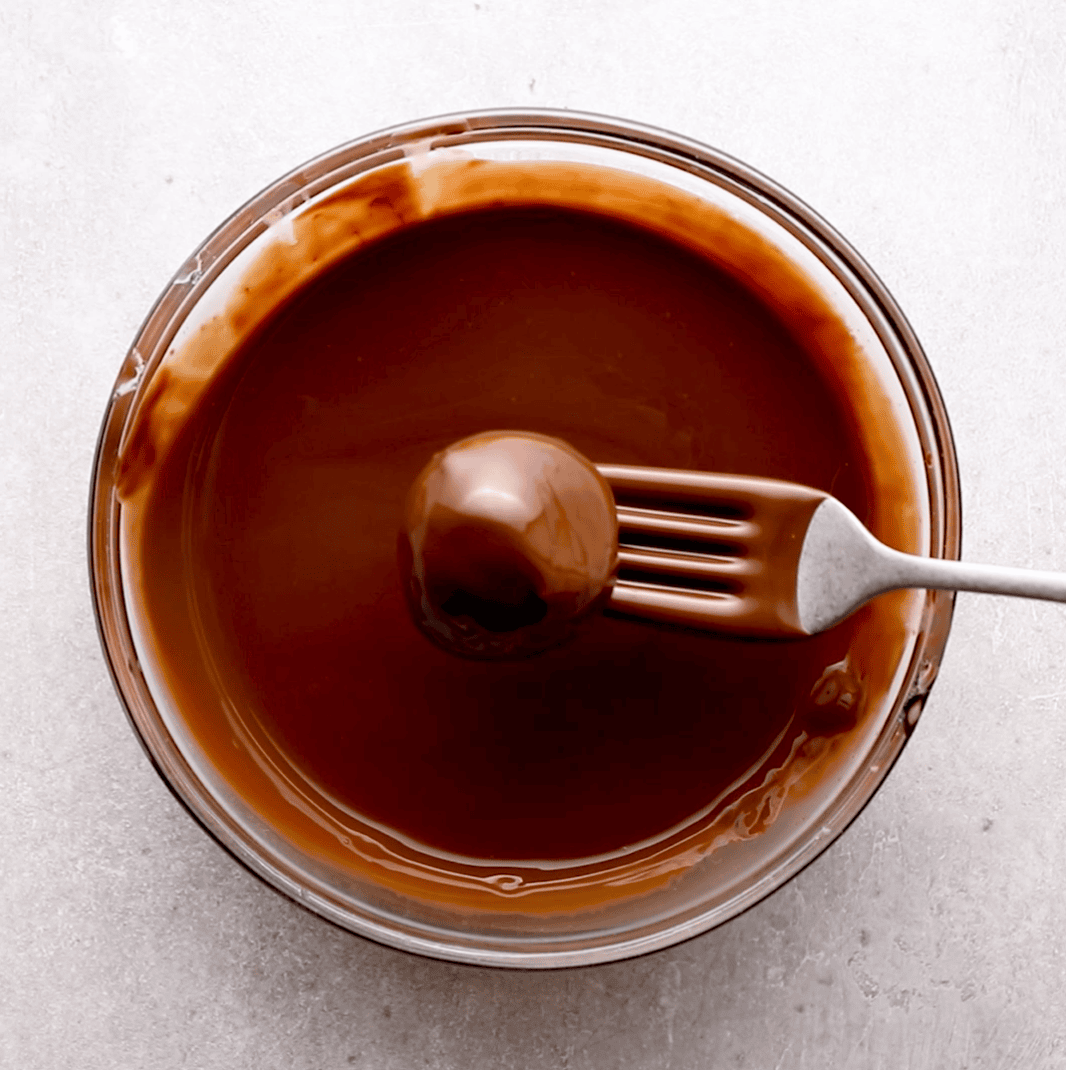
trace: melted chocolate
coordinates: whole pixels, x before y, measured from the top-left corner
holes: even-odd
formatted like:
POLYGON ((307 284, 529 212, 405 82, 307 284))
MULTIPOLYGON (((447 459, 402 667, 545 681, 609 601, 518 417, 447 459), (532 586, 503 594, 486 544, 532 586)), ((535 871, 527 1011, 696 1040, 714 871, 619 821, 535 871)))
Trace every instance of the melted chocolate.
POLYGON ((869 512, 864 462, 836 396, 799 340, 758 297, 716 266, 649 230, 579 209, 518 205, 427 220, 372 242, 307 285, 242 346, 195 407, 155 476, 145 508, 142 590, 147 616, 162 635, 177 605, 193 604, 201 647, 212 651, 214 681, 324 795, 382 827, 434 850, 481 859, 575 859, 614 851, 663 834, 719 800, 734 799, 768 755, 788 753, 816 711, 819 731, 840 731, 860 714, 857 682, 835 720, 817 701, 828 667, 844 665, 861 615, 822 637, 784 643, 721 639, 622 620, 597 619, 573 644, 525 662, 500 664, 461 660, 430 644, 409 620, 394 554, 407 489, 432 453, 470 434, 502 426, 562 437, 594 461, 763 474, 830 490, 862 518, 869 512))

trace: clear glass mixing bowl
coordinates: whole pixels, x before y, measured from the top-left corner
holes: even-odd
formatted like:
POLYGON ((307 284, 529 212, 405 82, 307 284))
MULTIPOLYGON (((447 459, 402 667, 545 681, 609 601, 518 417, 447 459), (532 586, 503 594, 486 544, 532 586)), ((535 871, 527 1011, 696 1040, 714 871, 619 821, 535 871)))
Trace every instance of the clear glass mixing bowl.
POLYGON ((618 120, 569 112, 497 111, 453 115, 401 126, 353 141, 310 161, 264 190, 225 221, 182 266, 152 309, 124 361, 104 416, 93 472, 89 517, 90 571, 97 622, 111 673, 132 725, 159 774, 192 815, 238 860, 276 889, 338 925, 397 948, 451 960, 495 966, 556 967, 616 960, 668 946, 725 922, 781 886, 827 847, 870 800, 909 737, 936 675, 950 625, 953 597, 944 593, 922 595, 913 638, 900 663, 889 702, 852 738, 832 774, 783 813, 766 833, 706 854, 651 891, 610 901, 595 908, 524 914, 521 907, 480 911, 380 886, 302 847, 255 812, 198 747, 148 664, 123 546, 123 505, 117 483, 121 449, 167 355, 217 311, 267 243, 284 237, 294 218, 355 181, 406 158, 424 168, 458 154, 486 160, 577 162, 648 177, 698 198, 769 242, 814 282, 866 353, 869 375, 906 446, 898 462, 912 474, 922 553, 957 558, 960 538, 960 500, 955 456, 946 412, 922 349, 890 293, 848 243, 801 201, 757 172, 721 152, 664 132, 618 120))

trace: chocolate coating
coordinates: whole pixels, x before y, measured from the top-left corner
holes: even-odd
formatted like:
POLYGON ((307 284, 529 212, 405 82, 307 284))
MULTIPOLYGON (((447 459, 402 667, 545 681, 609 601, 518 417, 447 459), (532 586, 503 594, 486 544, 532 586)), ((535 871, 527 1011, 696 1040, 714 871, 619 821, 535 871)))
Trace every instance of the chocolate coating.
POLYGON ((533 655, 573 639, 578 627, 608 597, 617 562, 618 536, 613 492, 591 463, 565 442, 545 435, 510 431, 475 434, 437 453, 416 478, 408 495, 398 545, 400 573, 412 618, 425 634, 445 650, 467 657, 502 660, 533 655))

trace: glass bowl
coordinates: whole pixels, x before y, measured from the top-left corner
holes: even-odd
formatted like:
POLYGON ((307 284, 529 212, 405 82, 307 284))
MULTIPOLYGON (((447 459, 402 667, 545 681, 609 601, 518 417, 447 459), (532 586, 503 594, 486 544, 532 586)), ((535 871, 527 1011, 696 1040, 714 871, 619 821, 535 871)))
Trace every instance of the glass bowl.
MULTIPOLYGON (((783 784, 773 820, 759 835, 701 834, 688 850, 603 880, 604 894, 584 907, 549 889, 542 901, 516 896, 523 879, 510 873, 481 874, 482 890, 498 898, 460 902, 434 890, 432 864, 412 863, 403 880, 380 881, 345 856, 364 858, 369 841, 359 829, 337 832, 337 851, 318 851, 249 804, 240 781, 190 730, 154 661, 131 576, 129 541, 130 507, 122 489, 122 465, 146 408, 167 376, 184 381, 190 401, 217 368, 200 363, 182 379, 181 354, 212 325, 236 290, 253 278, 262 286, 264 256, 294 241, 294 224, 400 164, 430 179, 454 161, 564 165, 646 178, 712 217, 728 259, 729 232, 756 235, 771 257, 782 257, 822 298, 863 355, 860 373, 844 378, 842 389, 878 412, 893 441, 889 457, 880 461, 883 479, 905 484, 911 551, 957 558, 960 539, 960 502, 956 462, 947 415, 920 344, 888 291, 850 245, 806 205, 761 174, 715 149, 639 124, 573 112, 516 111, 464 113, 400 126, 353 141, 310 161, 271 185, 224 222, 183 265, 153 307, 123 363, 105 413, 94 464, 89 513, 90 574, 96 616, 106 659, 132 726, 160 775, 193 816, 237 859, 280 892, 342 927, 394 947, 453 961, 524 968, 581 965, 626 958, 670 945, 725 922, 778 888, 826 849, 870 799, 907 742, 938 670, 950 624, 954 598, 949 593, 915 592, 907 596, 908 631, 887 696, 835 750, 813 787, 783 784)), ((754 264, 730 266, 772 302, 774 280, 754 264)), ((240 742, 263 768, 270 764, 269 746, 249 736, 240 742)), ((323 262, 343 255, 351 241, 337 228, 323 262)), ((216 347, 219 366, 240 339, 222 339, 216 347)), ((289 293, 304 279, 287 279, 289 293)), ((639 220, 640 204, 626 209, 639 220)))

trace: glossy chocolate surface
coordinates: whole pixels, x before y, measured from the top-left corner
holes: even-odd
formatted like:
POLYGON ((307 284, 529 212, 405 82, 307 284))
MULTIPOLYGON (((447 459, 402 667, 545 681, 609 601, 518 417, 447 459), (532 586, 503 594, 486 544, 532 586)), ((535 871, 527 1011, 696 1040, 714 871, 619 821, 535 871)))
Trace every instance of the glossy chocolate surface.
POLYGON ((487 432, 462 440, 437 453, 415 479, 407 498, 396 552, 400 578, 414 622, 441 648, 461 656, 498 660, 528 657, 571 640, 608 597, 617 562, 618 531, 612 490, 590 462, 562 440, 529 433, 487 432))
MULTIPOLYGON (((531 865, 609 855, 728 817, 728 838, 755 836, 775 818, 785 793, 887 690, 908 629, 898 609, 871 607, 824 636, 793 642, 729 640, 623 620, 598 619, 571 643, 527 661, 498 663, 458 659, 427 640, 409 620, 395 549, 409 487, 433 453, 468 435, 503 426, 562 438, 594 461, 762 474, 827 489, 878 530, 869 464, 838 386, 811 355, 811 343, 757 294, 706 258, 647 227, 584 208, 519 202, 487 206, 401 226, 345 256, 287 300, 233 354, 184 418, 144 486, 138 579, 145 613, 182 713, 212 754, 226 745, 216 715, 219 693, 329 806, 417 852, 453 859, 456 873, 496 858, 531 865), (881 637, 875 646, 855 640, 873 621, 881 637)), ((284 829, 287 802, 249 781, 240 790, 284 829)))

